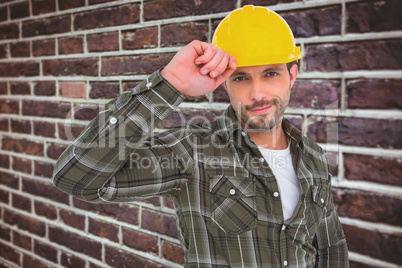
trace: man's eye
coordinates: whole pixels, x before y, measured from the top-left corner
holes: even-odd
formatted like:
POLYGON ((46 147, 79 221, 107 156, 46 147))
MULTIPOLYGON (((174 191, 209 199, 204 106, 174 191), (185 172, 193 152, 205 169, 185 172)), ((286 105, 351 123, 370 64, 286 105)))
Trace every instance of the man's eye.
POLYGON ((233 80, 236 81, 237 81, 237 82, 245 80, 245 77, 237 77, 233 80))
POLYGON ((268 72, 266 76, 271 77, 276 76, 279 74, 276 72, 269 72, 269 74, 268 72))

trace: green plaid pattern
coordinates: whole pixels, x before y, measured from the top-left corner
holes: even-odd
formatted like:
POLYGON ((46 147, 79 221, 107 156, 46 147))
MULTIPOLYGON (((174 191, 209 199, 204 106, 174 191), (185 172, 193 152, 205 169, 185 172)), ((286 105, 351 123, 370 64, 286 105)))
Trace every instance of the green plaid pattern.
POLYGON ((173 201, 177 212, 180 240, 185 252, 185 267, 215 268, 226 267, 240 268, 261 267, 349 267, 346 240, 334 206, 331 191, 331 177, 323 150, 311 140, 305 137, 284 117, 283 128, 291 140, 290 148, 294 167, 300 182, 300 195, 298 204, 291 218, 283 220, 281 195, 274 175, 255 144, 241 128, 231 106, 217 120, 196 125, 183 125, 153 136, 149 136, 154 127, 179 105, 185 98, 164 79, 158 71, 131 91, 127 91, 107 104, 105 109, 91 122, 73 144, 69 146, 59 159, 54 170, 54 184, 63 191, 87 202, 128 202, 158 195, 170 197, 173 201))

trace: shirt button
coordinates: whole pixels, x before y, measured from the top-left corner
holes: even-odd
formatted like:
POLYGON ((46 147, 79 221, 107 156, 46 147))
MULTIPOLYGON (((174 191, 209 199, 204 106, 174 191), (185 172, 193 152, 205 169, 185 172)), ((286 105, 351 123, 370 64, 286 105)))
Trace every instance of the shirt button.
POLYGON ((324 203, 324 199, 322 198, 320 199, 321 203, 324 203))
POLYGON ((284 224, 281 229, 284 230, 286 229, 286 226, 284 224))
POLYGON ((152 82, 150 82, 146 84, 146 87, 149 88, 153 85, 152 82))
POLYGON ((264 158, 260 158, 260 161, 261 163, 264 162, 265 159, 264 158))
POLYGON ((233 189, 231 189, 230 192, 231 195, 234 195, 236 191, 233 189))
POLYGON ((273 193, 274 197, 278 197, 279 195, 279 193, 277 192, 275 192, 273 193))
POLYGON ((112 124, 116 124, 117 123, 117 119, 114 117, 113 116, 110 120, 111 125, 112 124))
POLYGON ((246 136, 246 132, 242 131, 241 134, 242 136, 246 136))
POLYGON ((283 264, 285 265, 283 266, 287 266, 288 262, 285 260, 283 264))

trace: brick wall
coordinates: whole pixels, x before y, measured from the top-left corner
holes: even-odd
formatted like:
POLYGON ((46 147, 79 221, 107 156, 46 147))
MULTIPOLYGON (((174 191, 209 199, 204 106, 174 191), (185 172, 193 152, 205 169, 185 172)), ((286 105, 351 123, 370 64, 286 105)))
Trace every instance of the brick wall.
MULTIPOLYGON (((58 191, 51 183, 52 170, 56 159, 108 100, 131 88, 155 70, 165 65, 179 48, 193 39, 210 41, 214 28, 229 11, 246 4, 265 5, 280 13, 288 21, 305 56, 302 60, 299 79, 295 86, 287 113, 291 120, 309 136, 324 146, 328 152, 334 176, 333 193, 348 241, 352 267, 396 267, 402 264, 402 173, 401 169, 402 151, 402 20, 400 15, 402 0, 359 1, 353 0, 131 0, 118 1, 96 0, 0 0, 0 267, 182 267, 183 253, 179 245, 173 206, 169 199, 153 198, 140 202, 116 205, 94 205, 77 200, 58 191)), ((159 125, 157 131, 168 128, 185 120, 194 122, 219 115, 227 105, 229 99, 221 88, 205 97, 189 99, 159 125)))

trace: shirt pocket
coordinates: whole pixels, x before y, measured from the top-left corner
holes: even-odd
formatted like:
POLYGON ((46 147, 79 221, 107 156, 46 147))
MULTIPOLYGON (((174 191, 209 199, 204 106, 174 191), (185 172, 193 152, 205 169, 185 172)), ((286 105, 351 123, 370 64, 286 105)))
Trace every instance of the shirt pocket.
POLYGON ((311 187, 311 211, 309 221, 309 233, 314 235, 316 231, 321 223, 322 219, 324 218, 327 211, 326 207, 329 197, 329 193, 330 189, 328 183, 328 181, 324 180, 318 180, 318 183, 311 187))
POLYGON ((212 225, 222 229, 225 233, 232 234, 240 234, 252 229, 256 228, 257 224, 256 189, 255 181, 251 178, 246 178, 224 175, 211 175, 209 182, 209 189, 211 196, 211 211, 212 225))

